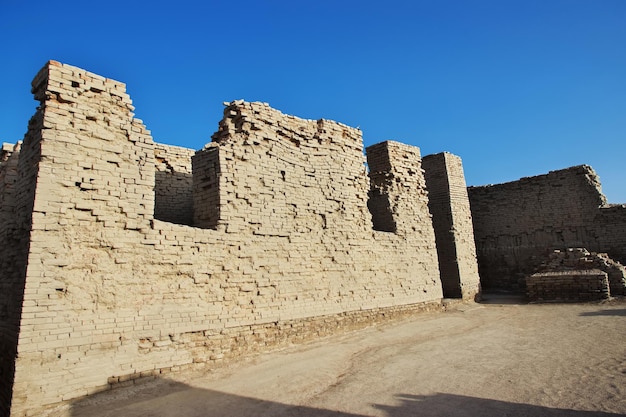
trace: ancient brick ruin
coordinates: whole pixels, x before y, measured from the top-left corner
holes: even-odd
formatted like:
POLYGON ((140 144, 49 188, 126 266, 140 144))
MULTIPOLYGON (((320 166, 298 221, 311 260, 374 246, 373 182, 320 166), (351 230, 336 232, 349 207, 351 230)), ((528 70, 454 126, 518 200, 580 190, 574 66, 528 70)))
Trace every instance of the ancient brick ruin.
POLYGON ((425 156, 423 160, 427 188, 429 192, 429 207, 433 217, 433 222, 436 238, 438 258, 444 296, 452 298, 468 298, 476 294, 475 282, 466 282, 462 277, 478 275, 475 248, 472 218, 461 160, 458 156, 447 153, 425 156))
POLYGON ((530 301, 589 301, 606 299, 611 296, 626 295, 626 267, 613 260, 606 254, 590 252, 583 248, 570 248, 564 251, 558 249, 549 254, 549 258, 538 267, 536 273, 526 277, 526 292, 530 301))
POLYGON ((470 213, 460 160, 449 153, 421 159, 418 148, 390 141, 367 148, 368 175, 360 130, 336 122, 304 120, 283 114, 263 103, 229 102, 212 143, 197 151, 155 143, 141 120, 133 118, 133 107, 123 84, 52 60, 34 77, 32 90, 40 105, 21 144, 3 148, 0 161, 1 317, 0 399, 5 415, 33 415, 45 407, 182 369, 198 369, 249 352, 322 335, 440 306, 442 296, 473 299, 480 289, 470 213))
POLYGON ((224 116, 210 142, 201 151, 155 143, 142 121, 132 117, 134 108, 123 84, 52 60, 34 78, 31 89, 40 104, 22 141, 0 149, 0 359, 0 415, 37 415, 42 409, 115 387, 125 386, 185 369, 202 369, 242 355, 440 307, 443 297, 473 300, 482 289, 527 292, 532 301, 581 301, 626 294, 626 270, 619 262, 626 262, 626 205, 607 205, 594 170, 587 166, 574 167, 505 184, 466 188, 460 157, 447 153, 422 157, 418 148, 389 140, 363 149, 361 131, 333 121, 301 119, 283 114, 263 103, 226 102, 224 116))
MULTIPOLYGON (((598 177, 591 167, 582 165, 502 184, 468 188, 481 281, 484 290, 502 289, 521 292, 525 290, 526 277, 536 272, 554 250, 565 251, 569 248, 583 248, 592 252, 606 253, 613 260, 626 264, 626 205, 607 204, 606 199, 602 193, 598 177)), ((620 295, 624 291, 616 285, 611 289, 612 295, 620 295)))

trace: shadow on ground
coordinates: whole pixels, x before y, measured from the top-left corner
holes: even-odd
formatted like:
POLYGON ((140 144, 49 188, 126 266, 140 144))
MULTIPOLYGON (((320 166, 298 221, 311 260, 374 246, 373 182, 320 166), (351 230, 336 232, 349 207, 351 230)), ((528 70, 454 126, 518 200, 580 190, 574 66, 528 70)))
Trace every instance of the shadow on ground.
POLYGON ((610 310, 601 310, 593 312, 586 312, 580 313, 580 316, 618 316, 625 317, 626 315, 626 309, 614 309, 610 310))
POLYGON ((525 295, 521 294, 511 293, 502 292, 502 293, 482 293, 479 303, 482 304, 510 305, 517 305, 528 304, 528 300, 526 299, 525 295))
MULTIPOLYGON (((103 393, 75 402, 71 407, 71 417, 175 417, 228 417, 267 416, 278 417, 282 416, 299 417, 364 417, 372 413, 356 414, 348 412, 294 405, 252 398, 211 390, 197 388, 177 382, 160 380, 139 390, 131 390, 131 395, 119 395, 123 389, 103 393)), ((493 416, 524 417, 613 417, 625 415, 594 411, 584 411, 548 408, 540 406, 469 397, 442 393, 431 395, 398 394, 393 401, 394 405, 383 405, 371 403, 371 398, 361 400, 383 415, 390 417, 464 417, 493 416)), ((343 408, 350 408, 349 403, 354 403, 354 399, 347 399, 343 408)))
POLYGON ((522 404, 441 393, 431 395, 413 395, 403 394, 396 396, 401 405, 389 406, 377 406, 375 407, 386 411, 388 417, 406 417, 410 416, 423 417, 467 417, 490 416, 525 417, 584 417, 623 416, 623 414, 617 414, 594 411, 582 411, 566 409, 558 409, 526 404, 522 404))

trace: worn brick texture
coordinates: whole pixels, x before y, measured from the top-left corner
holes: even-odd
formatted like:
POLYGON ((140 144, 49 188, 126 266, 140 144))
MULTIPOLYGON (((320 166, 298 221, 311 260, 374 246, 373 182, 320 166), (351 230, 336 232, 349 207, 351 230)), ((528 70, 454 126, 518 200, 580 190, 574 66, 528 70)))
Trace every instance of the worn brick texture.
POLYGON ((620 263, 610 258, 607 254, 591 252, 583 248, 569 248, 566 250, 556 250, 549 254, 549 257, 537 268, 537 272, 559 272, 577 270, 599 270, 607 274, 609 287, 611 296, 626 295, 626 267, 620 263))
POLYGON ((565 271, 539 272, 531 275, 526 278, 527 294, 529 300, 535 302, 584 302, 601 300, 609 298, 609 287, 607 274, 600 270, 571 270, 565 271))
MULTIPOLYGON (((22 308, 24 289, 25 270, 28 258, 29 236, 34 190, 36 182, 38 153, 37 149, 30 147, 22 147, 19 143, 14 147, 3 146, 0 167, 0 186, 2 191, 0 195, 0 269, 1 273, 0 286, 0 411, 4 411, 11 400, 11 391, 22 308)), ((41 115, 38 113, 31 119, 26 137, 38 137, 41 129, 41 115)))
POLYGON ((582 165, 502 184, 467 188, 471 206, 481 282, 484 289, 503 289, 524 292, 525 277, 533 272, 552 250, 576 247, 584 247, 591 251, 608 253, 611 258, 624 263, 626 259, 626 205, 608 205, 602 192, 598 177, 591 167, 582 165))
POLYGON ((480 279, 477 265, 472 218, 461 159, 455 155, 446 152, 437 154, 425 156, 422 162, 425 173, 426 184, 429 194, 429 209, 432 215, 442 284, 444 296, 452 298, 474 299, 480 292, 480 279))
POLYGON ((478 299, 480 294, 480 279, 478 272, 468 197, 460 158, 448 153, 443 158, 427 156, 422 160, 422 165, 414 162, 420 160, 419 149, 393 141, 387 141, 371 146, 366 149, 371 181, 368 205, 372 214, 373 229, 409 236, 417 232, 432 240, 429 230, 416 228, 415 223, 426 224, 431 223, 425 213, 431 213, 443 293, 446 298, 478 299), (441 183, 428 181, 431 176, 447 176, 441 183), (416 190, 421 190, 422 197, 417 199, 416 190), (427 193, 428 199, 424 199, 427 193))
POLYGON ((154 143, 142 121, 133 117, 133 106, 123 84, 52 60, 34 77, 33 92, 40 105, 19 150, 8 150, 0 166, 3 277, 2 282, 2 403, 15 416, 36 415, 42 408, 111 388, 182 369, 198 369, 252 351, 314 337, 441 305, 442 291, 432 222, 418 148, 393 143, 377 155, 381 163, 372 177, 386 178, 384 186, 372 178, 372 186, 390 202, 385 210, 393 231, 375 230, 368 206, 371 182, 366 170, 361 131, 336 122, 304 120, 282 114, 263 103, 229 102, 211 144, 198 152, 154 143))
POLYGON ((155 159, 155 200, 154 217, 159 220, 193 226, 193 181, 191 159, 196 152, 187 148, 154 143, 155 159))

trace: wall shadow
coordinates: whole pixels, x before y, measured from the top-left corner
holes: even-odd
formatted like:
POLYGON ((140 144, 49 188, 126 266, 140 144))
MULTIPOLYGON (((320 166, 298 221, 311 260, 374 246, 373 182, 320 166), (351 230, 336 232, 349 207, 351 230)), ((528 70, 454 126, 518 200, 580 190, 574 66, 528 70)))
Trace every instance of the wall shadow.
POLYGON ((168 222, 182 225, 193 226, 193 193, 192 182, 193 178, 192 174, 181 172, 171 172, 155 171, 155 202, 154 215, 155 219, 168 222))
POLYGON ((402 394, 395 396, 401 404, 392 406, 377 405, 376 408, 385 411, 388 417, 463 417, 496 416, 519 417, 608 417, 624 416, 624 414, 618 414, 595 411, 583 411, 567 409, 558 409, 526 404, 521 404, 495 400, 440 393, 432 395, 416 395, 402 394))
POLYGON ((310 407, 286 404, 241 396, 213 390, 198 388, 177 381, 160 380, 148 383, 138 389, 134 387, 117 389, 98 394, 73 402, 70 407, 72 417, 219 417, 286 416, 297 417, 367 417, 362 415, 310 407))
POLYGON ((482 293, 481 294, 479 302, 482 304, 509 305, 524 305, 529 303, 525 295, 511 292, 491 292, 487 291, 482 293))
MULTIPOLYGON (((365 417, 365 415, 256 399, 218 391, 193 387, 179 382, 164 380, 158 380, 146 385, 142 388, 132 387, 128 390, 119 389, 99 394, 74 402, 71 406, 72 417, 197 417, 238 417, 267 416, 278 417, 282 416, 299 417, 365 417)), ((613 417, 626 415, 595 411, 584 411, 554 408, 441 393, 431 395, 398 394, 394 405, 371 404, 372 398, 364 398, 361 400, 390 417, 474 417, 493 416, 526 417, 613 417)))
POLYGON ((597 311, 593 312, 586 312, 580 313, 580 316, 617 316, 626 317, 626 308, 624 309, 602 310, 597 311))

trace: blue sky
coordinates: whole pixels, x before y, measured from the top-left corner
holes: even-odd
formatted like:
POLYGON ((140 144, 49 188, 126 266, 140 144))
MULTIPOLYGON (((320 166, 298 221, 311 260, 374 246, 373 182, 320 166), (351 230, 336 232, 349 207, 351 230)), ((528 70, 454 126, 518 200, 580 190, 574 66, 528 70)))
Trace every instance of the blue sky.
POLYGON ((155 141, 199 149, 209 140, 223 114, 222 102, 237 99, 266 102, 283 112, 310 119, 330 119, 363 129, 365 146, 391 139, 421 147, 422 155, 446 151, 462 156, 468 185, 499 183, 580 164, 592 165, 600 176, 605 194, 611 203, 626 203, 626 0, 514 0, 314 1, 280 0, 200 1, 46 1, 0 0, 0 141, 11 142, 21 139, 37 104, 30 93, 30 81, 47 60, 54 59, 124 82, 136 108, 136 116, 145 122, 155 141))

